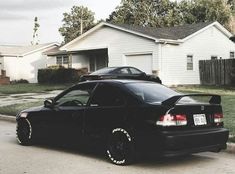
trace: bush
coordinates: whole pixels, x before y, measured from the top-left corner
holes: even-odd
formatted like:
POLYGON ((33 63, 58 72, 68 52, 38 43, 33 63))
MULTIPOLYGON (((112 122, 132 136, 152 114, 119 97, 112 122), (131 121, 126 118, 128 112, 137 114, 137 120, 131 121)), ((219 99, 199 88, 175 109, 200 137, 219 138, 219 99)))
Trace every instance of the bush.
POLYGON ((50 83, 48 84, 57 83, 72 83, 77 82, 79 81, 79 77, 78 70, 70 68, 61 68, 55 69, 47 68, 45 69, 39 69, 38 72, 38 83, 50 83))
POLYGON ((25 84, 29 83, 28 80, 24 79, 19 79, 21 80, 15 80, 11 81, 11 84, 25 84))

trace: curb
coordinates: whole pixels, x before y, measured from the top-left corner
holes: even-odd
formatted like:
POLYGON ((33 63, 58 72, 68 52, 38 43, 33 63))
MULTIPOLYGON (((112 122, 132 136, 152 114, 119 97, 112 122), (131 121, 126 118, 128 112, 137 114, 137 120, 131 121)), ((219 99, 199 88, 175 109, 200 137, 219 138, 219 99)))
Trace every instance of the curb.
MULTIPOLYGON (((16 120, 16 117, 15 116, 11 116, 1 115, 0 113, 0 120, 9 121, 10 122, 14 122, 15 124, 16 120)), ((227 148, 224 152, 230 153, 234 153, 235 155, 235 143, 232 143, 228 142, 227 144, 227 148)))
POLYGON ((3 115, 0 114, 0 120, 2 120, 12 122, 16 122, 16 117, 15 116, 11 116, 3 115))
POLYGON ((224 151, 230 153, 235 153, 235 143, 227 143, 227 149, 224 151))

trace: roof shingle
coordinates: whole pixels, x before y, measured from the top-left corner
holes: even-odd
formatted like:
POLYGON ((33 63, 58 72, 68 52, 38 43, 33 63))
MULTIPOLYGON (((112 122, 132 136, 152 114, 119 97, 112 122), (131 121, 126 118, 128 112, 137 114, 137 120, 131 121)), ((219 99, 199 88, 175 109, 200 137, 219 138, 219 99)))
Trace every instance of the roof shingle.
POLYGON ((110 24, 129 30, 153 37, 159 39, 167 39, 176 40, 185 38, 207 26, 213 23, 214 22, 203 22, 205 23, 187 24, 179 26, 171 27, 165 27, 161 28, 147 27, 124 24, 110 24))

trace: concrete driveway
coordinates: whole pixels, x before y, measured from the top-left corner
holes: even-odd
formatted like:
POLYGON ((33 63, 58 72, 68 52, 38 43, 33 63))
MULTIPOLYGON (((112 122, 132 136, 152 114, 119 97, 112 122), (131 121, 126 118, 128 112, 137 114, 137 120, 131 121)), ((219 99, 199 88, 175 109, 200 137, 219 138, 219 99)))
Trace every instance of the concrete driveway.
POLYGON ((185 157, 169 159, 165 159, 160 161, 153 160, 147 161, 142 161, 134 165, 121 167, 109 163, 100 155, 90 153, 86 153, 82 151, 60 148, 44 146, 19 146, 15 138, 15 123, 0 121, 0 174, 93 174, 147 174, 222 174, 235 174, 235 155, 223 152, 219 153, 202 153, 185 157))

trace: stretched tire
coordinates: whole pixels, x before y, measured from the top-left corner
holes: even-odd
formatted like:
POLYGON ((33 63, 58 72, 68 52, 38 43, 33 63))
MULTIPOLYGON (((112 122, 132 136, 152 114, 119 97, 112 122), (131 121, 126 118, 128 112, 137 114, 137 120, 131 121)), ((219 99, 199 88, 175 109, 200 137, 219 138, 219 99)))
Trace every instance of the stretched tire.
POLYGON ((113 163, 117 165, 127 165, 133 163, 135 159, 135 152, 134 147, 133 138, 129 132, 122 128, 115 128, 117 129, 113 129, 108 139, 106 151, 107 158, 113 163))
POLYGON ((27 119, 21 119, 17 121, 16 133, 18 142, 19 142, 19 144, 27 146, 25 145, 31 145, 33 143, 32 136, 32 126, 29 120, 27 119))

